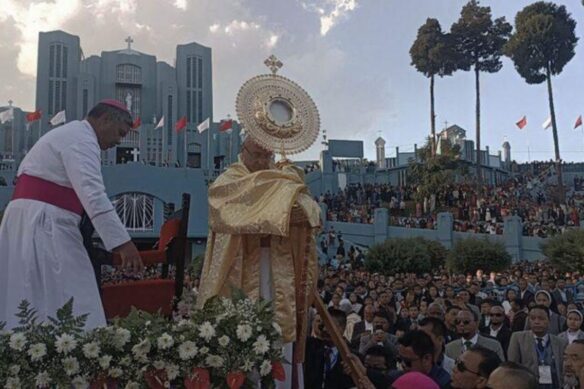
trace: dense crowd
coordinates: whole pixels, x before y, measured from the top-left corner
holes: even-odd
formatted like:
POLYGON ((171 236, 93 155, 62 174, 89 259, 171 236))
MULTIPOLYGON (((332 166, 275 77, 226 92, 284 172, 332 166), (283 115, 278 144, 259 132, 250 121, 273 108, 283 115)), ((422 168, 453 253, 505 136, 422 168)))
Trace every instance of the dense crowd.
POLYGON ((396 187, 386 184, 351 184, 333 195, 329 192, 320 196, 318 200, 327 205, 327 220, 332 221, 373 224, 375 208, 387 208, 390 216, 390 225, 413 228, 436 228, 436 216, 438 212, 447 211, 454 215, 454 227, 455 231, 494 234, 503 234, 503 221, 506 216, 517 215, 523 220, 523 235, 546 238, 562 232, 569 228, 580 226, 580 221, 584 216, 584 196, 581 190, 581 179, 574 179, 574 186, 569 189, 565 204, 558 205, 551 201, 547 189, 551 187, 547 182, 550 172, 548 170, 538 175, 525 174, 517 176, 498 186, 484 186, 479 196, 476 186, 463 183, 450 186, 417 203, 414 198, 415 186, 396 187))
MULTIPOLYGON (((584 273, 560 273, 545 262, 525 263, 514 264, 507 272, 485 274, 481 269, 474 274, 451 275, 439 268, 432 274, 372 274, 362 270, 327 267, 321 269, 318 290, 332 317, 341 328, 345 339, 352 353, 351 359, 377 388, 515 388, 579 388, 578 375, 584 372, 584 334, 583 330, 584 273)), ((311 333, 307 341, 305 372, 305 388, 348 388, 353 386, 346 363, 341 362, 338 351, 331 341, 321 317, 312 309, 310 316, 311 333)))

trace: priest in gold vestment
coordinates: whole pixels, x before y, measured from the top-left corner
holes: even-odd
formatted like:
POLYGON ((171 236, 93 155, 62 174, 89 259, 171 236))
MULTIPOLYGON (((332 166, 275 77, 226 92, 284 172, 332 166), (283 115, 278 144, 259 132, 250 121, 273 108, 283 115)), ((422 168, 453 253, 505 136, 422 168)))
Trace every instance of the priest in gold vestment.
POLYGON ((286 370, 286 382, 279 387, 291 389, 293 377, 294 387, 303 387, 300 364, 303 360, 307 321, 307 310, 312 298, 318 275, 315 234, 320 225, 320 208, 312 198, 304 181, 304 172, 286 160, 273 164, 273 153, 260 147, 249 135, 243 143, 239 162, 231 165, 209 188, 209 224, 210 228, 197 305, 202 306, 206 300, 215 295, 230 296, 232 286, 240 289, 252 299, 262 298, 273 302, 276 321, 282 329, 283 339, 286 344, 284 351, 286 360, 293 361, 294 375, 290 365, 286 370), (292 344, 294 344, 294 356, 292 356, 292 344))

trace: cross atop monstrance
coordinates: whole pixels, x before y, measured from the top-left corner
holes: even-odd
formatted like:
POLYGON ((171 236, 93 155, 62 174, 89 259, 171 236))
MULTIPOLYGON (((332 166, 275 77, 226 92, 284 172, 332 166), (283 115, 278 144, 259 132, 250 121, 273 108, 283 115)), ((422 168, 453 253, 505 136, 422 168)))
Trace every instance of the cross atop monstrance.
POLYGON ((276 56, 272 55, 264 61, 264 64, 273 72, 271 73, 275 75, 282 66, 283 68, 283 64, 276 56))
POLYGON ((131 50, 131 45, 134 41, 131 36, 128 36, 125 40, 125 41, 128 45, 127 49, 130 50, 131 50))

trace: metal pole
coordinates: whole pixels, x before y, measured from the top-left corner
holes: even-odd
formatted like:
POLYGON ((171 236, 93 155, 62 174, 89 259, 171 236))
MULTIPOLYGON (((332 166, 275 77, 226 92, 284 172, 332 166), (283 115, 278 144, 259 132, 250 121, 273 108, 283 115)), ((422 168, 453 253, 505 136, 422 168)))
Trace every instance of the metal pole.
POLYGON ((184 167, 186 170, 187 166, 188 158, 187 154, 188 142, 188 127, 189 126, 185 127, 184 142, 184 167))
POLYGON ((211 169, 211 133, 212 129, 211 124, 207 130, 207 168, 210 175, 211 169))

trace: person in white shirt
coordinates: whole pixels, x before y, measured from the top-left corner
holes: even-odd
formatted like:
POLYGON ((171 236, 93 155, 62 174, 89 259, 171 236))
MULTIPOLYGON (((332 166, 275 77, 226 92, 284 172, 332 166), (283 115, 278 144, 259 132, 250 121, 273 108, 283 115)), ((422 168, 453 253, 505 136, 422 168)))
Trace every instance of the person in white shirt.
POLYGON ((118 253, 122 259, 123 266, 137 272, 142 271, 142 263, 138 252, 106 193, 102 178, 100 152, 117 145, 132 127, 132 117, 122 103, 114 100, 105 100, 96 105, 84 121, 74 121, 52 130, 42 137, 32 148, 20 164, 12 200, 7 206, 0 228, 0 321, 6 321, 8 330, 18 325, 16 315, 20 302, 26 299, 37 312, 38 321, 43 321, 52 316, 70 299, 74 298, 73 309, 75 315, 88 314, 85 328, 89 329, 106 324, 93 268, 84 245, 79 227, 83 211, 87 214, 107 249, 118 253))

